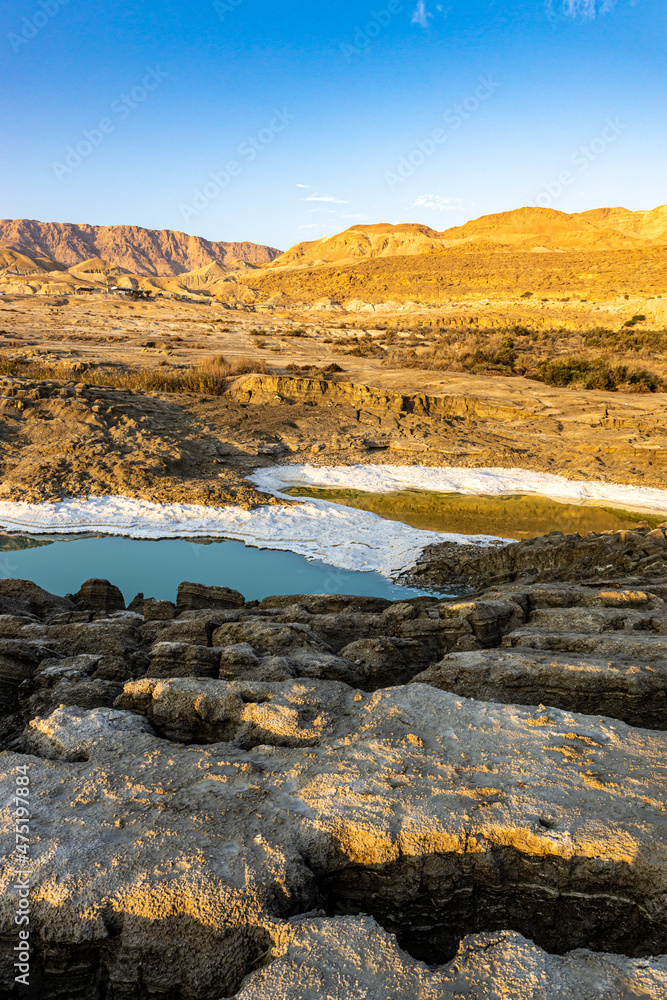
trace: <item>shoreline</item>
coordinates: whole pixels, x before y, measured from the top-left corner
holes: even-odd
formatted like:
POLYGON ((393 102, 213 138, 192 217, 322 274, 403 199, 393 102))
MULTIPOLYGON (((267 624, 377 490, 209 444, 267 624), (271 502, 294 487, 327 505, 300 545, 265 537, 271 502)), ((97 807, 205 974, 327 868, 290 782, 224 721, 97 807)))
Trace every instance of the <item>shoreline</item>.
POLYGON ((280 488, 298 485, 346 486, 380 493, 409 488, 476 493, 498 496, 521 492, 582 503, 610 502, 667 516, 667 490, 595 482, 566 480, 558 476, 515 469, 490 468, 482 470, 456 467, 434 468, 423 466, 368 465, 345 466, 280 465, 254 472, 246 480, 267 496, 267 503, 250 511, 233 505, 161 504, 115 495, 41 503, 0 501, 0 528, 12 533, 68 535, 90 532, 140 539, 198 538, 209 537, 240 541, 252 547, 291 552, 341 569, 374 572, 394 581, 411 569, 430 546, 448 543, 456 546, 492 549, 508 545, 510 540, 491 534, 467 534, 424 530, 366 511, 318 499, 288 497, 280 488), (290 499, 290 505, 270 503, 271 498, 290 499))

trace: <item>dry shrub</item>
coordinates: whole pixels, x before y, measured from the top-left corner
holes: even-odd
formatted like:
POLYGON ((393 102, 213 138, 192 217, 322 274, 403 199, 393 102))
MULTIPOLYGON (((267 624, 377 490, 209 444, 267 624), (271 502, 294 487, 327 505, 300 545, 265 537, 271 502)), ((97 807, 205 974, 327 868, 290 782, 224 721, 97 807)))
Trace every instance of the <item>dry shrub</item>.
POLYGON ((222 354, 215 354, 203 361, 199 367, 199 371, 203 374, 216 375, 220 377, 227 377, 253 373, 267 374, 269 370, 265 362, 247 357, 241 357, 230 360, 226 359, 222 354))
POLYGON ((24 359, 13 360, 0 357, 0 375, 26 378, 34 380, 84 381, 103 386, 150 392, 187 393, 214 395, 223 395, 231 377, 251 373, 267 373, 269 369, 265 363, 242 357, 228 362, 222 355, 215 355, 202 363, 198 368, 186 369, 119 369, 100 366, 93 369, 74 368, 70 365, 46 363, 24 359))
POLYGON ((393 368, 417 368, 485 374, 523 375, 551 385, 625 392, 667 392, 667 330, 612 330, 601 328, 586 332, 563 329, 537 330, 515 325, 503 328, 460 327, 432 330, 428 341, 389 341, 383 364, 393 368), (637 357, 647 360, 647 367, 637 367, 637 357), (600 354, 600 347, 609 353, 600 354))

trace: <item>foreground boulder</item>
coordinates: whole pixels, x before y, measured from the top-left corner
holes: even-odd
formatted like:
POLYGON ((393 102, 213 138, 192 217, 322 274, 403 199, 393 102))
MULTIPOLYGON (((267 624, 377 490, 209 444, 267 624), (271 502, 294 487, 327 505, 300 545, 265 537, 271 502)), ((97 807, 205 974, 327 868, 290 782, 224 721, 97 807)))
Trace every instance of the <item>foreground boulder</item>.
POLYGON ((0 615, 27 615, 41 617, 53 613, 71 610, 76 610, 76 605, 68 598, 59 597, 48 592, 31 581, 10 578, 0 580, 0 615))
POLYGON ((71 597, 79 607, 95 611, 113 612, 125 610, 125 603, 122 593, 119 588, 104 579, 92 578, 83 583, 78 592, 71 597))
POLYGON ((182 581, 178 588, 177 597, 177 607, 182 610, 205 609, 232 609, 244 606, 244 597, 238 591, 219 586, 210 586, 182 581))
POLYGON ((413 683, 424 683, 468 697, 510 704, 538 705, 543 704, 588 714, 612 716, 634 725, 667 730, 667 655, 658 662, 645 662, 637 655, 612 659, 540 651, 520 646, 518 648, 457 653, 450 654, 413 678, 413 683))
POLYGON ((126 685, 124 691, 117 699, 115 706, 143 714, 161 736, 184 743, 214 743, 226 741, 247 749, 260 744, 290 747, 313 745, 346 734, 355 694, 347 685, 335 682, 297 682, 289 684, 192 679, 158 680, 147 678, 126 685))
POLYGON ((235 1000, 327 1000, 341 997, 360 998, 390 998, 394 1000, 494 1000, 589 1000, 617 1000, 635 998, 654 1000, 667 996, 667 959, 633 959, 578 950, 561 957, 549 954, 511 930, 465 937, 454 959, 445 966, 428 966, 414 960, 397 946, 396 940, 369 917, 342 917, 334 919, 312 918, 289 922, 281 927, 272 963, 250 974, 235 1000))
MULTIPOLYGON (((667 735, 552 709, 530 709, 473 701, 421 684, 364 693, 337 685, 337 702, 324 682, 290 681, 245 692, 269 701, 244 701, 244 687, 218 682, 169 681, 145 690, 126 689, 138 712, 181 722, 191 730, 202 721, 232 720, 234 741, 185 746, 156 736, 144 714, 100 708, 90 711, 65 707, 30 723, 23 748, 34 756, 5 753, 0 787, 6 801, 14 789, 15 769, 29 760, 31 785, 40 790, 32 805, 34 886, 31 913, 34 976, 44 1000, 63 995, 97 996, 104 982, 109 995, 211 1000, 234 996, 248 973, 280 952, 282 920, 320 908, 327 915, 365 913, 374 917, 413 958, 443 964, 453 959, 464 934, 513 929, 554 955, 582 948, 636 957, 667 953, 667 735), (285 746, 282 720, 306 737, 298 746, 285 746), (243 747, 249 724, 255 728, 250 750, 243 747), (334 709, 318 722, 326 704, 334 709)), ((15 904, 11 873, 0 874, 0 927, 9 950, 15 904)), ((3 828, 2 851, 14 849, 14 820, 8 813, 3 828)))

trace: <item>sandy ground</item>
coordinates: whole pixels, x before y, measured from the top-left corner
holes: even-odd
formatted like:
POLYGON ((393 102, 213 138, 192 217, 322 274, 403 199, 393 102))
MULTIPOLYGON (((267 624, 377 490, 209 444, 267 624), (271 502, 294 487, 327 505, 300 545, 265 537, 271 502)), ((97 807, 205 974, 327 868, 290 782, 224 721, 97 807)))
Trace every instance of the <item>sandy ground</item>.
POLYGON ((0 299, 0 353, 6 358, 58 364, 69 378, 32 384, 22 379, 3 378, 0 436, 1 498, 40 501, 68 496, 118 494, 163 502, 237 503, 249 507, 266 500, 243 480, 257 466, 293 461, 325 464, 376 463, 520 467, 578 478, 664 487, 667 480, 667 393, 637 395, 555 388, 520 377, 386 368, 375 358, 349 356, 340 340, 355 344, 358 330, 333 328, 332 321, 281 313, 265 314, 171 301, 145 303, 98 295, 61 301, 41 297, 0 299), (220 352, 228 359, 255 358, 277 376, 242 376, 230 383, 226 395, 217 397, 96 388, 96 366, 147 367, 162 371, 191 367, 220 352), (313 365, 323 369, 334 362, 342 371, 313 381, 313 365), (339 343, 329 343, 333 331, 339 343))

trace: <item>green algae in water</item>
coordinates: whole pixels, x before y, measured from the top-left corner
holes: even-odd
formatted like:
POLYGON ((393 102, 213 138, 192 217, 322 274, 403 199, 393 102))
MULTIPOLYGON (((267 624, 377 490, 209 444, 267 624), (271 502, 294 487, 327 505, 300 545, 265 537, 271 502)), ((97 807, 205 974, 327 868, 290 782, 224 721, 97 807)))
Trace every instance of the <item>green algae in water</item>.
POLYGON ((462 494, 409 489, 383 493, 374 493, 342 488, 309 487, 303 486, 283 490, 292 496, 323 500, 375 513, 390 520, 399 521, 419 529, 468 535, 479 534, 490 535, 516 540, 535 537, 554 531, 579 534, 630 528, 645 520, 653 527, 666 521, 664 513, 654 515, 602 506, 562 502, 543 496, 522 494, 493 496, 462 494))

